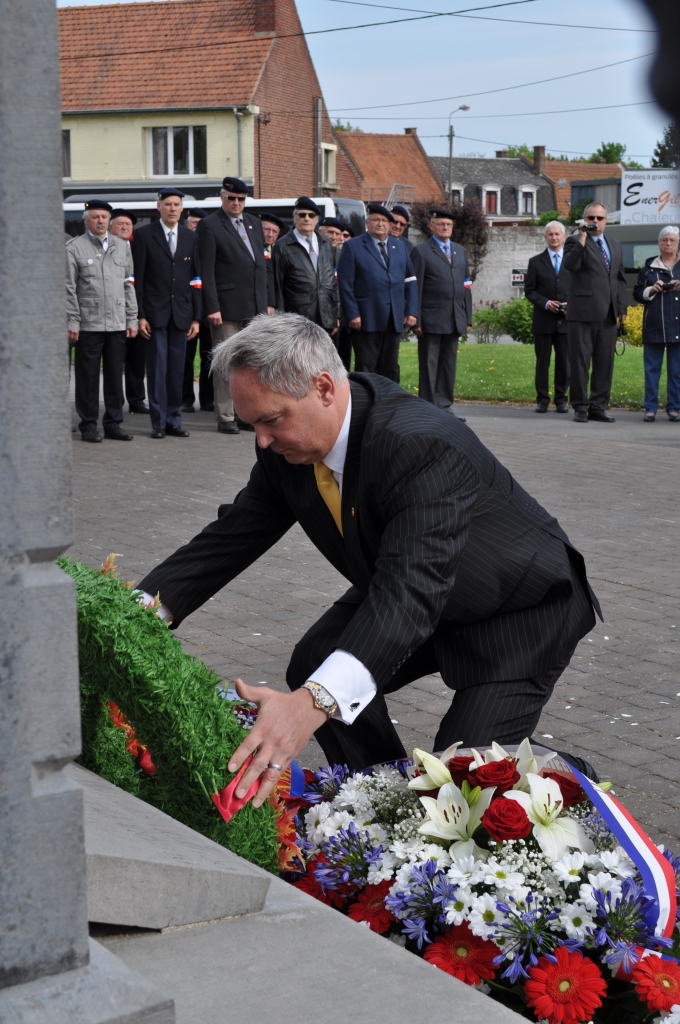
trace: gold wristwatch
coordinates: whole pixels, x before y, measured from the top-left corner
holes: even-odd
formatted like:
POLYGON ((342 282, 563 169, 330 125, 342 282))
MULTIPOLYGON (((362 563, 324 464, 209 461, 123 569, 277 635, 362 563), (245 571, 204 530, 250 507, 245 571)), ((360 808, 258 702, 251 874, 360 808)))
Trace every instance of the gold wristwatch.
POLYGON ((338 704, 334 697, 323 687, 319 684, 313 681, 308 680, 303 684, 303 688, 307 689, 312 696, 315 708, 326 712, 329 718, 333 717, 338 711, 338 704))

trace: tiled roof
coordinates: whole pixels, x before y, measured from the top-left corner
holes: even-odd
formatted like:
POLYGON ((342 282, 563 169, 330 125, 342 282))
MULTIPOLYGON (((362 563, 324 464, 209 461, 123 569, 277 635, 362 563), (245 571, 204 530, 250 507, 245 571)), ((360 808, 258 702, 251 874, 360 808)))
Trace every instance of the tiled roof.
MULTIPOLYGON (((531 184, 535 185, 546 184, 531 166, 519 158, 477 158, 453 157, 452 162, 452 177, 454 182, 464 185, 472 184, 482 186, 488 184, 518 186, 531 184)), ((448 176, 448 157, 429 157, 430 161, 445 189, 448 176)))
POLYGON ((248 0, 168 0, 161 2, 134 3, 97 6, 66 7, 58 9, 62 104, 64 112, 130 110, 200 109, 250 104, 273 41, 271 37, 254 38, 255 3, 248 0))
POLYGON ((381 134, 354 132, 337 132, 338 139, 361 174, 364 182, 364 199, 386 200, 394 183, 413 187, 412 201, 425 201, 443 197, 441 186, 432 170, 428 159, 416 134, 381 134))
POLYGON ((601 179, 621 179, 621 168, 619 164, 608 164, 547 160, 545 163, 544 174, 554 182, 558 213, 566 216, 569 212, 569 201, 571 197, 571 183, 574 182, 601 179))

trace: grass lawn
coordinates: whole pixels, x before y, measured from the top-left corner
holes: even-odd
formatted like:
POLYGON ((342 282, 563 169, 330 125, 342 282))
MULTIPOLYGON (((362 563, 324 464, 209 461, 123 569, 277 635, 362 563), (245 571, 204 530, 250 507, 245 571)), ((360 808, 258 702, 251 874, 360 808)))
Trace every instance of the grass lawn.
MULTIPOLYGON (((483 401, 492 403, 535 404, 536 398, 534 387, 535 355, 532 345, 474 345, 464 344, 459 346, 455 395, 458 401, 483 401)), ((623 355, 615 357, 611 407, 642 409, 644 389, 643 348, 627 347, 623 355)), ((403 343, 400 350, 401 384, 408 392, 417 392, 418 379, 417 344, 403 343)), ((666 385, 666 371, 664 366, 660 388, 660 399, 663 405, 666 385)), ((551 380, 554 363, 554 356, 551 368, 551 380)))

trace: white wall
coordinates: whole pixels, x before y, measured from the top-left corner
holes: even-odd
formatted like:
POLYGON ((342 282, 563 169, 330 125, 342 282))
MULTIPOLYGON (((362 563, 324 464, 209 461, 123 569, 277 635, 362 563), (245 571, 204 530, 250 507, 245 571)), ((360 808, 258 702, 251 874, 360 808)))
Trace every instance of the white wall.
POLYGON ((511 273, 513 269, 526 270, 529 258, 545 248, 544 234, 545 228, 541 227, 518 226, 510 227, 490 228, 489 251, 472 286, 472 296, 475 309, 483 307, 487 302, 497 300, 505 302, 524 294, 522 289, 511 286, 511 273))

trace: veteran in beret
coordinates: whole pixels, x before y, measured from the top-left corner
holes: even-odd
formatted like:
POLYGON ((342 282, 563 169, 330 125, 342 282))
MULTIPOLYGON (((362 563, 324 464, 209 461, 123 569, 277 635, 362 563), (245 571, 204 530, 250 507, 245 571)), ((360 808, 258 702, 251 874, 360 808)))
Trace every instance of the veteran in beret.
POLYGON ((339 320, 339 301, 333 249, 328 239, 316 233, 321 211, 310 197, 298 197, 293 210, 294 225, 292 229, 277 241, 272 250, 276 300, 276 306, 280 311, 302 315, 325 329, 331 335, 337 331, 339 320))

